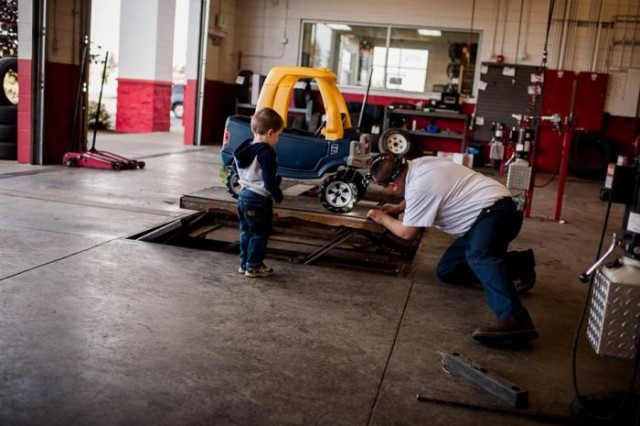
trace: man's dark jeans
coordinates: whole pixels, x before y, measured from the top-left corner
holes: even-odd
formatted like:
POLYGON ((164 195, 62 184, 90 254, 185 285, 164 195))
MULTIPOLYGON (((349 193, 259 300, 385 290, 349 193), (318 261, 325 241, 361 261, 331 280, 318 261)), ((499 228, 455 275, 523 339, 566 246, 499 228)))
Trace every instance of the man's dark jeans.
POLYGON ((511 198, 503 198, 490 207, 483 210, 470 230, 464 236, 457 238, 445 252, 438 264, 436 271, 438 278, 444 282, 454 284, 464 284, 481 281, 491 309, 496 313, 498 321, 510 316, 520 320, 526 320, 530 318, 528 312, 521 304, 515 288, 508 274, 505 258, 509 243, 517 236, 522 226, 523 220, 523 214, 516 210, 515 204, 511 198))
POLYGON ((240 265, 243 269, 250 270, 255 270, 259 269, 263 262, 265 257, 268 240, 271 230, 273 214, 273 206, 272 199, 261 195, 247 189, 243 189, 240 194, 237 205, 240 229, 240 265))

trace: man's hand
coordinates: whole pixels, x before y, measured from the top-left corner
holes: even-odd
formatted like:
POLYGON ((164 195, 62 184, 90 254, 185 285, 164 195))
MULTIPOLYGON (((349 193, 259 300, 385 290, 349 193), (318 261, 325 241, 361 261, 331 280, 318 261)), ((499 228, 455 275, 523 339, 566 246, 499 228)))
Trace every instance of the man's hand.
POLYGON ((367 212, 367 217, 371 219, 375 222, 383 226, 396 236, 406 240, 412 240, 418 237, 421 232, 421 228, 416 227, 404 226, 401 221, 393 217, 386 212, 382 211, 382 209, 372 209, 367 212))
POLYGON ((389 216, 386 212, 381 209, 372 209, 367 212, 367 217, 371 219, 375 222, 384 226, 384 216, 389 216))
POLYGON ((390 204, 384 204, 380 209, 381 211, 386 213, 394 217, 398 217, 404 210, 402 209, 400 205, 390 204))
POLYGON ((406 207, 406 202, 404 199, 401 203, 397 204, 384 204, 381 208, 382 211, 392 216, 396 217, 403 213, 406 207))

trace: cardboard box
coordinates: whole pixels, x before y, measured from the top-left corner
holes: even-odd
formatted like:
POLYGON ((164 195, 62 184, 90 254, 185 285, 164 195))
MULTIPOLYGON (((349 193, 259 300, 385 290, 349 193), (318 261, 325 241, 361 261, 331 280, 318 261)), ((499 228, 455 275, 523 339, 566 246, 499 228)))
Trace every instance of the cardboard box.
POLYGON ((455 153, 451 152, 438 151, 437 154, 437 158, 453 161, 453 158, 455 153))
POLYGON ((453 156, 453 162, 467 167, 473 169, 473 160, 474 156, 473 154, 463 153, 454 153, 453 156))

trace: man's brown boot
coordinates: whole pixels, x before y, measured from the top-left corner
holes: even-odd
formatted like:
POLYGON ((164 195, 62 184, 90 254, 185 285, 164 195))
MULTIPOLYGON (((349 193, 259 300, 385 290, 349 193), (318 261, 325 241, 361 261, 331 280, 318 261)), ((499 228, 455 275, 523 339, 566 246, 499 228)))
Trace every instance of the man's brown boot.
POLYGON ((537 338, 538 334, 531 320, 517 320, 511 316, 498 321, 495 325, 487 327, 482 327, 475 330, 472 335, 472 338, 482 343, 493 344, 512 343, 517 344, 521 344, 529 342, 537 338))

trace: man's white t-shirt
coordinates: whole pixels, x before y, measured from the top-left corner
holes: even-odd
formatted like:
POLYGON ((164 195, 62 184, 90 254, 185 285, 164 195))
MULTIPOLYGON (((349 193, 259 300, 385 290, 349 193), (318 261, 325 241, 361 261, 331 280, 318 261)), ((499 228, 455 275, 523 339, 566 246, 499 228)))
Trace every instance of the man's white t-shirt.
POLYGON ((483 209, 492 205, 500 198, 512 196, 511 192, 503 185, 497 181, 474 171, 464 166, 433 157, 421 157, 410 162, 405 182, 405 196, 406 206, 403 219, 404 226, 421 227, 435 227, 447 233, 458 236, 467 232, 471 227, 483 209))

